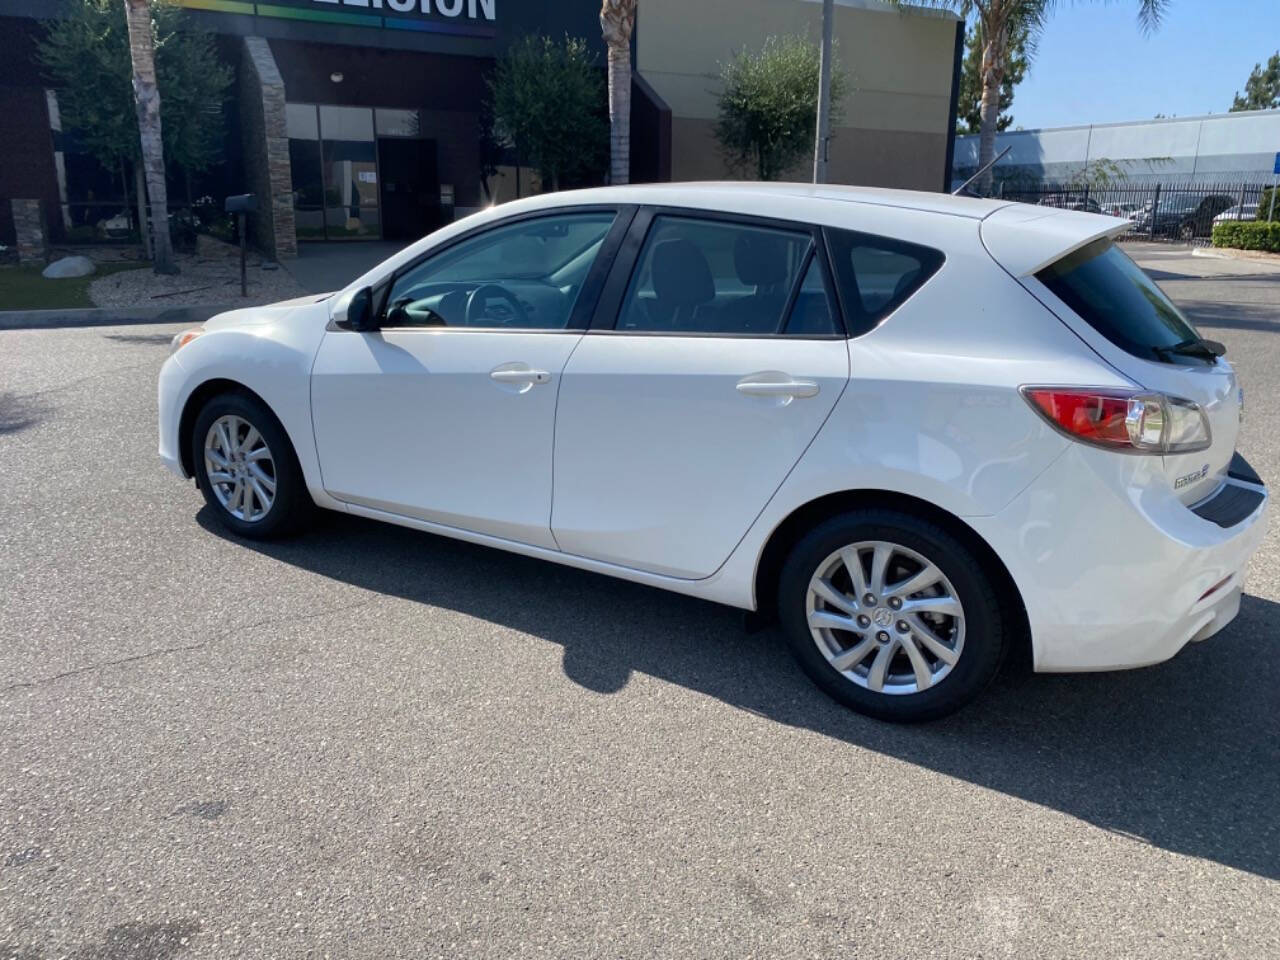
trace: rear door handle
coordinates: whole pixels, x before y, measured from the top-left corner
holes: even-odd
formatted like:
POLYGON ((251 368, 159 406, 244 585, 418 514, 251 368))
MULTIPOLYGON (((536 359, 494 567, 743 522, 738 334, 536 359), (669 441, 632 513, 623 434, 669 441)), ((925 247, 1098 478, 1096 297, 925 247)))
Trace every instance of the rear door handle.
POLYGON ((501 367, 489 373, 492 380, 502 383, 517 383, 540 384, 549 382, 551 378, 547 371, 524 368, 501 367))
POLYGON ((811 397, 817 395, 820 389, 817 382, 806 380, 783 379, 771 380, 746 378, 737 383, 736 388, 739 393, 750 396, 773 397, 811 397))

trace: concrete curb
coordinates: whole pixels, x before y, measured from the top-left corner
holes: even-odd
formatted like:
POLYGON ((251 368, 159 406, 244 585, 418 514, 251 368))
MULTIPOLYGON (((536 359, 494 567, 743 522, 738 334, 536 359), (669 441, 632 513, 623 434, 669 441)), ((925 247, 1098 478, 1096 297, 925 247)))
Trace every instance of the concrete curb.
POLYGON ((1193 256, 1197 256, 1225 260, 1246 261, 1256 263, 1264 263, 1280 267, 1280 254, 1275 254, 1264 251, 1249 251, 1230 248, 1196 247, 1193 251, 1193 256))
POLYGON ((0 330, 70 328, 77 327, 185 323, 193 325, 200 323, 219 313, 238 308, 234 305, 196 305, 188 306, 125 308, 100 308, 56 310, 0 311, 0 330))

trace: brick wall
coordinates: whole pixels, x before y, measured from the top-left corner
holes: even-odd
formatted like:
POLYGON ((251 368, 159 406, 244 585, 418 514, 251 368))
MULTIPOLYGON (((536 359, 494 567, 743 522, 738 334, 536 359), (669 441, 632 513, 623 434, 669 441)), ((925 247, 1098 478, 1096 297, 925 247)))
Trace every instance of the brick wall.
POLYGON ((36 263, 45 261, 47 251, 47 234, 41 200, 31 199, 12 199, 10 203, 12 221, 19 263, 36 263))
POLYGON ((241 126, 246 182, 258 198, 258 212, 250 217, 250 238, 254 245, 277 259, 296 258, 297 246, 292 194, 292 182, 285 115, 285 95, 284 84, 267 41, 259 37, 245 37, 239 77, 241 126))
POLYGON ((45 92, 40 86, 0 87, 0 142, 3 146, 3 156, 0 160, 0 198, 39 198, 52 208, 56 207, 59 197, 45 92))
POLYGON ((7 207, 11 199, 32 198, 41 200, 46 210, 57 210, 59 195, 47 104, 40 71, 35 62, 35 38, 38 27, 32 22, 13 17, 0 17, 0 119, 0 202, 7 207))

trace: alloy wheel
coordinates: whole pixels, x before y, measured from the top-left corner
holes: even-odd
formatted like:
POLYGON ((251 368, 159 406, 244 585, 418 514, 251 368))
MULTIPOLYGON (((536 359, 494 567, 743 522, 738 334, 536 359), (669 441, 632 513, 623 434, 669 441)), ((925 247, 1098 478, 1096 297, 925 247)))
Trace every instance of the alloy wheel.
POLYGON ((938 684, 952 671, 962 654, 965 636, 965 614, 954 586, 936 565, 917 552, 899 544, 883 541, 864 541, 845 546, 829 555, 812 575, 806 595, 806 617, 813 640, 828 663, 850 681, 873 692, 900 695, 920 693, 938 684))
POLYGON ((218 418, 210 427, 204 442, 204 464, 210 487, 218 501, 231 516, 246 522, 260 521, 270 510, 276 496, 277 476, 275 462, 270 448, 258 430, 244 418, 230 414, 218 418))

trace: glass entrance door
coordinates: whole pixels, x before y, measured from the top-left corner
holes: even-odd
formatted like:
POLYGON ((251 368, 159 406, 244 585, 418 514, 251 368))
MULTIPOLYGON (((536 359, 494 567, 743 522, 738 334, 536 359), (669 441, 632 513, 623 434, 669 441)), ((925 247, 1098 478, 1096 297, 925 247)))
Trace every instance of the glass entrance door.
POLYGON ((381 235, 379 200, 377 155, 374 133, 373 110, 369 108, 328 106, 318 107, 324 182, 325 230, 327 239, 376 239, 381 235))
POLYGON ((442 192, 449 189, 439 184, 436 141, 427 136, 418 110, 286 103, 286 114, 297 238, 301 240, 417 239, 452 216, 452 204, 442 208, 442 192))
POLYGON ((378 239, 381 234, 378 163, 372 108, 288 103, 286 112, 297 237, 301 240, 315 239, 346 240, 378 239))

